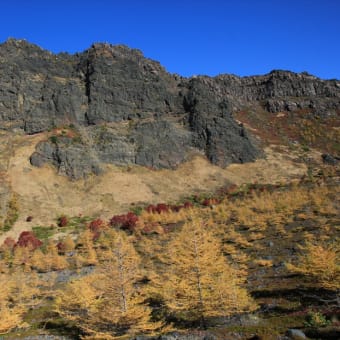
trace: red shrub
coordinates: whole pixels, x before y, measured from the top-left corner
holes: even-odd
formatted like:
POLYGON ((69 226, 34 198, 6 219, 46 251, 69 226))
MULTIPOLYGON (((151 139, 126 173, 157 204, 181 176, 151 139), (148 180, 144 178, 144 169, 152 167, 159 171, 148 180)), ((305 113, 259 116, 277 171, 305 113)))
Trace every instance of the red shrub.
POLYGON ((88 228, 93 232, 98 232, 105 228, 105 222, 103 220, 99 219, 95 219, 89 223, 88 228))
POLYGON ((157 213, 167 212, 171 209, 170 208, 167 204, 162 203, 158 203, 160 204, 157 204, 156 209, 157 213))
POLYGON ((33 218, 32 216, 28 216, 26 219, 26 222, 31 222, 33 218))
POLYGON ((202 203, 203 206, 210 206, 215 205, 219 203, 219 200, 214 198, 208 198, 210 199, 205 199, 202 203))
POLYGON ((60 254, 64 254, 65 252, 65 248, 66 250, 65 244, 62 242, 58 242, 56 246, 58 250, 59 255, 60 254))
POLYGON ((192 202, 186 201, 183 206, 185 209, 188 209, 193 207, 193 204, 191 203, 192 202))
POLYGON ((65 216, 60 216, 58 219, 57 223, 59 227, 65 227, 68 223, 68 218, 65 216))
POLYGON ((147 212, 152 213, 157 213, 159 214, 163 212, 169 212, 171 208, 170 207, 169 205, 162 203, 160 203, 155 206, 156 205, 149 205, 146 209, 147 212))
POLYGON ((16 245, 22 247, 29 247, 33 250, 41 246, 42 244, 42 242, 30 231, 25 231, 21 233, 17 242, 16 245))
POLYGON ((152 205, 150 205, 144 209, 149 213, 155 213, 156 211, 156 206, 152 205))
POLYGON ((190 202, 185 202, 184 205, 169 205, 162 203, 160 203, 156 205, 150 205, 145 208, 146 211, 150 213, 157 213, 159 214, 171 211, 178 212, 182 209, 185 208, 189 208, 193 207, 193 204, 190 202))
POLYGON ((14 239, 10 237, 8 237, 4 240, 3 245, 3 246, 7 248, 8 249, 13 249, 15 247, 16 243, 14 239))
POLYGON ((126 216, 126 220, 122 227, 125 228, 130 229, 135 227, 138 221, 138 216, 131 212, 129 212, 126 216))
POLYGON ((126 229, 132 231, 134 230, 138 221, 138 216, 131 212, 128 213, 124 215, 116 215, 112 217, 109 223, 112 227, 118 227, 122 229, 126 229))
POLYGON ((111 219, 109 223, 112 227, 119 227, 123 225, 126 219, 126 215, 114 215, 111 219))
POLYGON ((105 227, 106 225, 104 221, 100 219, 96 219, 96 220, 91 221, 88 226, 88 227, 91 231, 93 234, 93 240, 97 240, 100 236, 101 232, 105 227))

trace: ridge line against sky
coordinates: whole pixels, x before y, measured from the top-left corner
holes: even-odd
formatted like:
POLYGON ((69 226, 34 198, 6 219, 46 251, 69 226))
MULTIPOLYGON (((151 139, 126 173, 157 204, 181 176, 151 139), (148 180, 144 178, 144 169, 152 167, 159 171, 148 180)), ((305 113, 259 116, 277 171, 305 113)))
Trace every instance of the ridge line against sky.
POLYGON ((282 69, 297 72, 306 71, 323 79, 340 78, 340 19, 340 1, 336 0, 210 0, 181 0, 164 1, 150 0, 117 1, 101 0, 94 1, 84 0, 61 0, 57 1, 25 0, 11 0, 1 4, 2 19, 0 23, 0 41, 4 42, 9 37, 26 40, 55 53, 65 51, 71 53, 80 52, 88 48, 95 42, 107 42, 114 45, 121 44, 141 50, 146 57, 159 61, 169 72, 187 76, 198 74, 204 74, 212 76, 223 73, 230 73, 242 76, 264 74, 274 69, 282 69))

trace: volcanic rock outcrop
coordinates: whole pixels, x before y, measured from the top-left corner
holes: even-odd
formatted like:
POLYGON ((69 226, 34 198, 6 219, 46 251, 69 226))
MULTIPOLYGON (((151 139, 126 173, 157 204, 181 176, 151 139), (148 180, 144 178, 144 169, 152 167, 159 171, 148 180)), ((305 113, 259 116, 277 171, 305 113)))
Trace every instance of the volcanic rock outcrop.
POLYGON ((297 74, 286 71, 273 71, 268 75, 241 78, 233 75, 222 75, 215 77, 201 76, 186 78, 168 73, 159 63, 144 57, 140 51, 126 47, 97 43, 84 52, 71 55, 65 53, 53 54, 23 40, 11 39, 0 45, 0 123, 2 129, 20 128, 30 135, 50 130, 50 138, 39 143, 31 158, 31 164, 38 166, 48 163, 53 164, 60 173, 75 179, 102 172, 103 164, 130 165, 136 164, 156 168, 172 168, 188 159, 195 153, 205 154, 212 163, 223 166, 233 163, 250 162, 261 156, 261 151, 243 125, 235 121, 232 114, 248 107, 258 107, 269 112, 292 111, 299 109, 308 109, 312 115, 323 116, 337 115, 340 107, 340 82, 336 80, 321 80, 306 73, 297 74))

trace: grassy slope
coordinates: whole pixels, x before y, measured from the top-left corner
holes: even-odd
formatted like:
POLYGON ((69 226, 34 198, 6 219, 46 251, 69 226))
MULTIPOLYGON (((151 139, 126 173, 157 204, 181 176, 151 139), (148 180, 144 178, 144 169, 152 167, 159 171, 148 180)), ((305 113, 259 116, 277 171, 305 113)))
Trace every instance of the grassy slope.
MULTIPOLYGON (((221 339, 234 339, 236 335, 245 340, 256 334, 264 339, 274 339, 291 327, 305 328, 308 313, 313 310, 325 314, 331 312, 339 315, 339 311, 316 298, 328 298, 332 294, 313 283, 304 281, 301 276, 293 275, 285 267, 286 262, 296 263, 300 247, 306 240, 327 242, 339 237, 340 216, 339 211, 339 168, 321 165, 321 152, 328 152, 335 155, 339 155, 339 121, 334 119, 309 119, 304 112, 271 114, 261 111, 250 111, 237 112, 236 118, 245 124, 266 148, 266 159, 243 165, 232 165, 225 170, 212 166, 199 157, 173 171, 153 171, 140 168, 110 168, 110 172, 100 178, 91 178, 85 181, 71 182, 59 176, 50 168, 38 169, 32 168, 27 160, 38 140, 47 136, 18 136, 10 143, 18 149, 2 155, 2 173, 19 199, 20 216, 12 231, 0 236, 1 241, 8 236, 17 237, 20 232, 35 226, 34 231, 41 239, 58 238, 70 233, 75 238, 86 226, 90 218, 100 216, 106 219, 112 214, 122 212, 143 204, 159 202, 175 202, 188 195, 214 191, 225 185, 248 183, 294 183, 290 185, 244 185, 238 188, 240 194, 218 197, 223 201, 211 207, 196 206, 197 212, 223 241, 225 255, 238 266, 248 268, 249 274, 247 286, 261 307, 252 321, 232 319, 229 325, 213 327, 209 330, 221 339), (45 227, 56 223, 56 216, 62 214, 74 216, 66 229, 45 227), (24 222, 28 214, 34 217, 33 223, 24 222)), ((183 210, 181 214, 155 215, 143 213, 140 219, 140 230, 144 228, 137 246, 147 262, 150 242, 155 246, 178 230, 187 218, 183 210)), ((26 314, 26 321, 33 325, 29 329, 12 333, 8 338, 17 339, 27 334, 34 335, 48 332, 71 335, 72 331, 51 314, 51 300, 35 309, 26 314), (42 330, 43 324, 53 328, 49 330, 42 330)), ((318 338, 328 338, 327 327, 308 327, 309 335, 318 338)), ((331 331, 335 332, 337 326, 333 323, 331 331)))
MULTIPOLYGON (((290 185, 262 185, 242 186, 232 192, 225 190, 214 196, 221 202, 209 201, 204 203, 205 196, 195 198, 194 212, 204 219, 207 228, 211 228, 222 240, 226 257, 240 268, 248 268, 249 273, 247 287, 255 298, 260 307, 255 316, 248 320, 232 319, 228 325, 211 327, 209 331, 222 339, 232 339, 236 332, 244 340, 255 334, 265 339, 274 339, 289 328, 304 328, 309 311, 315 310, 326 315, 330 310, 334 314, 339 313, 334 306, 331 308, 314 297, 327 298, 331 293, 312 282, 305 282, 301 276, 291 275, 284 264, 290 262, 295 264, 299 251, 299 245, 303 245, 306 240, 314 242, 335 240, 339 235, 340 219, 339 208, 339 173, 333 167, 324 167, 322 176, 290 185)), ((160 247, 163 242, 172 237, 193 212, 189 210, 182 210, 178 213, 173 212, 158 214, 142 212, 135 232, 138 236, 136 245, 146 263, 155 257, 154 250, 160 247)), ((37 334, 41 332, 42 322, 52 318, 48 323, 52 333, 60 333, 58 322, 49 310, 50 301, 27 314, 26 320, 34 325, 26 332, 16 332, 8 338, 18 338, 24 334, 37 334)), ((86 228, 89 218, 71 218, 69 225, 63 232, 71 233, 74 237, 86 228)), ((35 228, 37 236, 47 239, 59 230, 50 233, 43 233, 42 229, 35 228)), ((322 327, 318 331, 326 332, 327 328, 322 327)), ((336 327, 334 323, 330 329, 335 332, 336 327)), ((307 328, 312 335, 313 328, 307 328)), ((73 333, 71 329, 65 332, 73 333)))
MULTIPOLYGON (((307 167, 299 160, 299 151, 289 153, 283 148, 279 153, 276 149, 266 148, 266 158, 247 164, 234 164, 224 169, 212 165, 205 158, 198 156, 174 170, 165 170, 155 171, 141 167, 120 167, 108 166, 105 174, 99 177, 93 176, 81 181, 71 181, 65 177, 57 175, 54 169, 48 167, 36 168, 30 165, 29 158, 39 140, 46 138, 44 134, 32 136, 10 136, 6 134, 0 137, 1 143, 10 138, 13 152, 0 155, 0 164, 4 165, 3 178, 10 191, 6 200, 11 199, 11 193, 17 196, 18 218, 14 224, 13 229, 2 235, 0 230, 0 243, 8 236, 17 237, 21 231, 30 228, 31 223, 26 223, 27 216, 33 216, 33 224, 40 224, 49 225, 54 223, 57 215, 64 214, 75 216, 79 214, 86 215, 98 215, 108 218, 113 214, 127 211, 132 204, 136 205, 161 202, 175 202, 187 195, 213 191, 228 184, 237 184, 257 182, 277 183, 300 177, 307 173, 307 167)), ((314 153, 310 156, 321 159, 319 154, 314 153)), ((6 205, 5 199, 0 205, 6 205)))

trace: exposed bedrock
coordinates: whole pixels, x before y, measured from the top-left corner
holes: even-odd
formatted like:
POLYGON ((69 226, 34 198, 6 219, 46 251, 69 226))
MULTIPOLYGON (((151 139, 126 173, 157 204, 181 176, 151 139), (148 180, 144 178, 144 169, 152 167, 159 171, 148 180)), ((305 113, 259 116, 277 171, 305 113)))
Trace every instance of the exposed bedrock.
POLYGON ((94 44, 86 51, 72 55, 65 53, 53 54, 23 40, 11 39, 0 45, 0 123, 2 128, 11 129, 15 127, 22 129, 28 134, 50 131, 51 138, 39 143, 31 159, 32 165, 41 166, 46 163, 54 164, 59 173, 77 179, 92 173, 99 174, 105 163, 121 165, 136 164, 157 168, 174 168, 195 153, 204 153, 212 163, 223 166, 233 163, 250 162, 261 156, 261 151, 245 128, 234 120, 232 113, 253 106, 258 106, 269 112, 292 111, 308 109, 312 115, 325 116, 338 115, 340 106, 340 82, 336 80, 322 80, 306 73, 297 74, 287 71, 273 71, 267 75, 241 78, 233 75, 222 75, 215 77, 202 76, 186 78, 168 73, 159 63, 146 58, 140 51, 119 45, 94 44))

